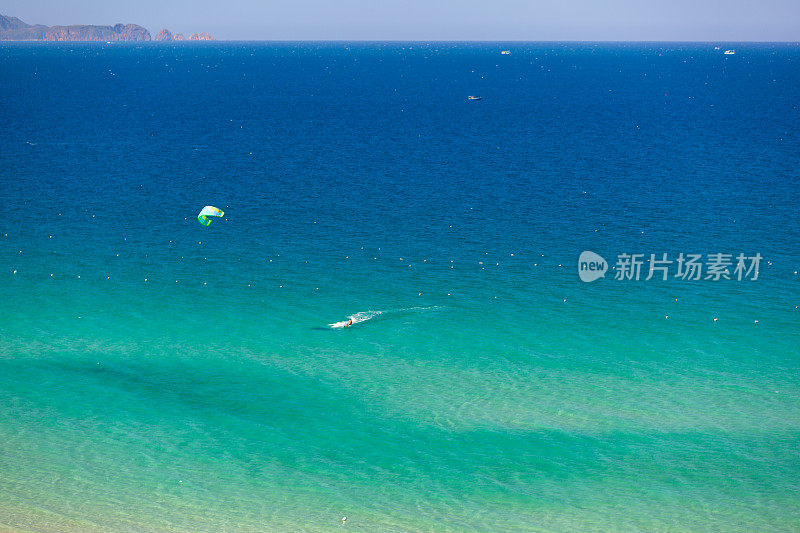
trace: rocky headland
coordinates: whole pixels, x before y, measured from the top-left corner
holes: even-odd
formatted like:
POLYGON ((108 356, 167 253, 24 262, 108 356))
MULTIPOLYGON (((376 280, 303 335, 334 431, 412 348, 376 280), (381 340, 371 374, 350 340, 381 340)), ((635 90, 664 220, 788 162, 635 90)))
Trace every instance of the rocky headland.
MULTIPOLYGON (((118 24, 111 26, 85 25, 56 26, 30 25, 15 17, 0 15, 0 41, 151 41, 151 35, 149 31, 143 27, 135 24, 118 24)), ((152 40, 157 41, 185 41, 183 34, 173 34, 167 29, 162 29, 152 40)), ((188 40, 215 40, 209 32, 192 33, 188 40)))

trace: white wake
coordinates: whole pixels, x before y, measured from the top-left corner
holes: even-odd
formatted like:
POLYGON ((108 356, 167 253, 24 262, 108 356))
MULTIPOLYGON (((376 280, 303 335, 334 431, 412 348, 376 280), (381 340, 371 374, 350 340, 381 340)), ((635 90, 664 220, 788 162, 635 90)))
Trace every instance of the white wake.
POLYGON ((330 328, 342 328, 346 326, 352 319, 352 325, 369 320, 375 317, 384 313, 384 311, 371 311, 364 311, 356 313, 352 315, 346 320, 329 324, 330 328))
POLYGON ((392 313, 438 309, 442 306, 430 306, 428 307, 414 307, 391 310, 371 310, 358 312, 350 316, 345 320, 329 324, 330 327, 336 329, 343 328, 352 320, 351 326, 363 322, 370 320, 380 315, 392 313))

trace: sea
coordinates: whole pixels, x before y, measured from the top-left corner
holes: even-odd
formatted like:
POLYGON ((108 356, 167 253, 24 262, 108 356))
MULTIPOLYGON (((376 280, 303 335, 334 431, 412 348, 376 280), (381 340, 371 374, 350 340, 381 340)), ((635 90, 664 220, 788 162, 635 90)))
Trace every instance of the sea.
POLYGON ((214 43, 0 43, 0 296, 5 305, 0 322, 0 530, 61 532, 328 531, 799 531, 800 522, 800 45, 783 43, 218 42, 214 43), (204 227, 196 217, 207 204, 225 212, 204 227))

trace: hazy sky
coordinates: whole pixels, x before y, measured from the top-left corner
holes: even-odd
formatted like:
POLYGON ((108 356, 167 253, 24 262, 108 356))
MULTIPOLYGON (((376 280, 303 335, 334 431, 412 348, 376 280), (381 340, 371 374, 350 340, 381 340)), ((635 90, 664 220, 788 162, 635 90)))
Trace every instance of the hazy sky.
POLYGON ((339 0, 335 2, 323 0, 129 0, 119 1, 77 0, 1 0, 0 13, 19 17, 27 23, 56 24, 113 24, 117 22, 136 23, 148 28, 153 35, 165 27, 176 33, 208 31, 220 39, 299 40, 303 39, 388 40, 611 40, 800 41, 800 0, 462 0, 339 0))

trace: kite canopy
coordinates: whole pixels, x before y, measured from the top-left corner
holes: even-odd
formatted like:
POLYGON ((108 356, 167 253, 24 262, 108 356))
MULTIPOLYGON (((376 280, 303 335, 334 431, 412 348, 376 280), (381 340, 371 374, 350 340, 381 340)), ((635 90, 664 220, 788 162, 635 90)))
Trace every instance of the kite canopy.
POLYGON ((201 211, 198 216, 198 220, 202 225, 207 226, 211 223, 211 219, 208 217, 223 217, 224 213, 223 211, 215 207, 211 206, 205 206, 201 211))

